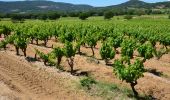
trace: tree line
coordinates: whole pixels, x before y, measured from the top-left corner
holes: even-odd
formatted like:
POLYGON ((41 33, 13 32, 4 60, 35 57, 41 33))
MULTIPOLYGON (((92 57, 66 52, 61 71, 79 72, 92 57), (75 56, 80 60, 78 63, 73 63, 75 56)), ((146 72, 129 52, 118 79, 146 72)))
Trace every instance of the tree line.
POLYGON ((83 12, 59 12, 55 11, 40 13, 36 12, 38 13, 0 13, 0 18, 11 18, 13 20, 21 20, 19 21, 26 19, 34 19, 47 20, 47 19, 51 20, 55 20, 60 18, 61 17, 78 17, 83 20, 84 20, 89 17, 92 16, 104 16, 105 19, 109 19, 113 17, 113 16, 126 15, 136 15, 140 16, 143 15, 160 14, 169 14, 170 12, 164 12, 160 10, 144 9, 146 10, 134 9, 126 9, 128 10, 122 9, 113 9, 111 10, 94 10, 83 12))

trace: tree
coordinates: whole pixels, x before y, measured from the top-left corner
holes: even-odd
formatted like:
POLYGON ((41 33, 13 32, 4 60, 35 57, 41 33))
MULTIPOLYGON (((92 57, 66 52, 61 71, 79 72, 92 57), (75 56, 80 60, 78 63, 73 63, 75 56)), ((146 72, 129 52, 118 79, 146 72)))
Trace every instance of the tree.
POLYGON ((143 44, 138 47, 138 49, 137 49, 141 57, 144 57, 143 62, 145 62, 147 58, 148 59, 149 59, 153 57, 154 56, 153 53, 155 52, 154 48, 150 42, 147 42, 143 44))
POLYGON ((26 38, 23 38, 19 36, 16 36, 14 41, 14 45, 16 49, 16 54, 19 55, 19 50, 20 48, 23 52, 25 57, 26 57, 26 52, 28 41, 26 38))
POLYGON ((73 42, 74 38, 73 34, 74 35, 71 31, 67 32, 63 32, 62 34, 60 34, 59 38, 62 43, 65 43, 66 41, 73 42))
POLYGON ((90 47, 92 51, 92 55, 94 58, 94 53, 95 55, 93 47, 94 48, 97 44, 97 39, 94 37, 89 35, 89 36, 86 37, 86 42, 89 47, 90 45, 90 47))
POLYGON ((114 48, 117 54, 118 51, 116 49, 121 46, 121 44, 123 40, 123 36, 117 36, 113 38, 111 37, 108 38, 108 43, 112 45, 114 48))
POLYGON ((37 35, 39 36, 37 37, 39 40, 43 40, 44 42, 44 46, 47 46, 48 39, 49 37, 49 33, 48 35, 49 31, 47 28, 44 27, 46 26, 42 27, 42 26, 40 27, 45 29, 40 29, 39 30, 39 31, 37 35))
POLYGON ((125 17, 123 18, 128 20, 133 19, 133 16, 131 15, 130 15, 123 16, 125 17))
POLYGON ((47 62, 49 65, 55 65, 55 64, 52 59, 54 59, 55 58, 53 54, 54 53, 50 53, 52 52, 46 54, 42 52, 37 49, 35 49, 36 54, 35 55, 35 59, 37 59, 37 54, 43 61, 45 66, 46 64, 47 66, 47 62))
POLYGON ((114 63, 114 71, 117 76, 122 80, 127 82, 128 84, 129 82, 135 96, 138 97, 138 93, 135 89, 135 85, 137 85, 137 80, 141 77, 143 77, 143 73, 145 72, 144 66, 142 62, 139 60, 137 58, 133 64, 130 63, 129 59, 124 60, 124 59, 122 60, 116 60, 114 63), (129 62, 128 64, 125 62, 129 62))
POLYGON ((22 21, 23 19, 23 18, 21 14, 11 14, 11 19, 14 21, 22 21))
POLYGON ((90 16, 86 13, 80 13, 79 15, 79 19, 84 20, 85 20, 90 16))
POLYGON ((121 55, 124 56, 129 56, 127 57, 133 58, 133 53, 136 47, 136 41, 133 39, 125 38, 121 44, 121 55))
POLYGON ((103 43, 101 49, 100 50, 100 54, 103 60, 104 59, 107 65, 109 59, 113 59, 115 55, 115 53, 112 47, 112 46, 107 43, 103 43))
POLYGON ((161 39, 159 40, 162 45, 166 48, 167 51, 168 49, 169 44, 170 46, 170 34, 166 33, 168 34, 164 34, 158 37, 161 39))
POLYGON ((54 48, 52 52, 55 56, 56 58, 57 56, 57 67, 59 67, 63 56, 64 56, 64 50, 62 48, 56 47, 58 48, 54 48))
POLYGON ((56 12, 50 12, 52 13, 48 13, 48 15, 47 15, 50 20, 55 20, 60 18, 60 14, 59 14, 56 12))
POLYGON ((3 48, 4 48, 5 51, 6 49, 6 45, 7 47, 8 41, 6 40, 2 40, 0 43, 0 49, 3 48))
POLYGON ((65 42, 64 53, 67 58, 68 63, 71 69, 71 74, 73 74, 74 70, 73 71, 74 63, 74 57, 76 53, 76 49, 74 48, 72 43, 67 41, 65 42))
POLYGON ((6 26, 2 26, 2 29, 0 30, 0 34, 4 34, 5 39, 8 35, 12 34, 11 33, 11 29, 10 28, 6 26))
POLYGON ((81 49, 81 45, 84 43, 80 41, 77 41, 76 46, 76 50, 78 50, 78 54, 81 54, 81 50, 79 49, 81 49))
POLYGON ((111 19, 113 17, 113 13, 110 11, 108 11, 104 13, 104 19, 111 19))
POLYGON ((47 20, 48 16, 45 14, 40 14, 38 17, 38 19, 43 20, 47 20))

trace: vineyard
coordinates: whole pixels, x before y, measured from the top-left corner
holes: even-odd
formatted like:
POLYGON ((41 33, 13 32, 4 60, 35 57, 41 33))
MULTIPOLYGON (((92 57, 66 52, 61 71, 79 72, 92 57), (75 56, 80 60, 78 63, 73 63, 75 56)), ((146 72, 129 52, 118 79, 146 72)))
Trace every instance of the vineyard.
MULTIPOLYGON (((77 82, 82 86, 84 91, 83 94, 82 99, 86 97, 90 99, 94 97, 105 99, 121 99, 122 94, 124 99, 141 99, 139 98, 148 99, 159 99, 166 100, 170 99, 170 46, 170 20, 166 19, 138 18, 130 20, 121 19, 106 20, 94 20, 94 19, 82 21, 77 19, 71 20, 60 20, 54 21, 50 20, 46 21, 34 20, 27 20, 23 23, 13 23, 9 21, 0 21, 0 49, 1 51, 0 56, 3 56, 11 55, 19 59, 23 58, 23 61, 29 64, 35 65, 39 63, 43 66, 49 68, 53 68, 53 70, 57 70, 62 73, 66 73, 69 77, 73 77, 81 81, 77 82), (113 94, 111 98, 109 91, 101 96, 92 92, 100 91, 94 87, 101 83, 114 84, 117 86, 118 90, 113 92, 118 92, 118 94, 113 94), (126 87, 130 92, 130 94, 124 93, 123 91, 126 87), (92 96, 84 96, 86 95, 90 95, 90 92, 92 96), (16 55, 12 54, 15 52, 16 55)), ((5 59, 0 57, 0 67, 4 65, 5 67, 5 59)), ((78 97, 72 95, 68 95, 72 99, 78 99, 82 97, 76 96, 78 97)), ((55 91, 55 89, 51 89, 51 91, 55 91)), ((51 94, 55 95, 56 92, 51 94)), ((64 99, 59 96, 59 98, 64 99)), ((48 81, 51 85, 50 81, 48 81)))

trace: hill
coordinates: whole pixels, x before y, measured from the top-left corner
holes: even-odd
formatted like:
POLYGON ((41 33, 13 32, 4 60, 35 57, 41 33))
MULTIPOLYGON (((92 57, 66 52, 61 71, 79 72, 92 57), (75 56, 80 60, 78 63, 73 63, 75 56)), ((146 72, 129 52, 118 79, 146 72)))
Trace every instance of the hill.
POLYGON ((163 2, 149 3, 139 0, 130 0, 126 2, 118 5, 116 5, 105 7, 108 8, 122 8, 120 9, 127 8, 138 8, 153 9, 159 9, 166 8, 170 8, 170 2, 169 1, 163 2))
POLYGON ((16 1, 10 2, 0 1, 0 12, 6 13, 17 12, 23 12, 21 13, 28 12, 37 12, 52 11, 83 11, 92 9, 94 7, 87 5, 76 5, 68 3, 56 2, 51 1, 39 0, 34 1, 28 0, 24 1, 16 1))
POLYGON ((170 1, 162 2, 153 3, 149 3, 139 0, 130 0, 126 2, 117 5, 113 5, 105 7, 95 7, 88 5, 77 5, 68 3, 58 2, 49 1, 43 0, 28 0, 24 1, 16 1, 10 2, 0 1, 0 13, 12 13, 14 12, 19 13, 36 12, 54 11, 69 12, 75 12, 84 11, 93 10, 95 11, 103 9, 103 10, 112 9, 123 9, 132 8, 137 9, 135 8, 142 9, 163 9, 170 8, 170 1))

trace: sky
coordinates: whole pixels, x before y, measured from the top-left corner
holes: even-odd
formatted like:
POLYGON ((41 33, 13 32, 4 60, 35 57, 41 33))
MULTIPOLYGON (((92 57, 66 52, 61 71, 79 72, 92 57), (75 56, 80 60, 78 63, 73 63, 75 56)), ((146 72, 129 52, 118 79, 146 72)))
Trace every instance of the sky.
MULTIPOLYGON (((52 1, 59 2, 63 2, 77 4, 88 4, 94 6, 106 6, 119 4, 125 2, 129 0, 50 0, 52 1)), ((150 2, 157 2, 166 1, 170 1, 170 0, 143 0, 141 1, 150 2)), ((25 1, 23 0, 0 0, 1 1, 25 1)))

